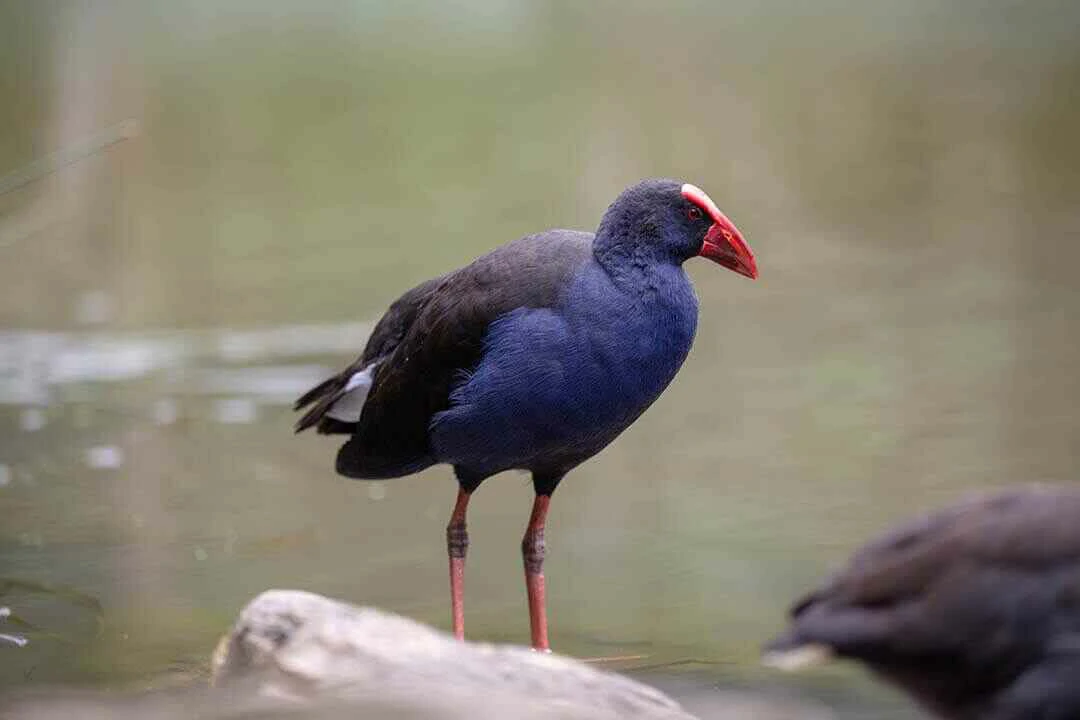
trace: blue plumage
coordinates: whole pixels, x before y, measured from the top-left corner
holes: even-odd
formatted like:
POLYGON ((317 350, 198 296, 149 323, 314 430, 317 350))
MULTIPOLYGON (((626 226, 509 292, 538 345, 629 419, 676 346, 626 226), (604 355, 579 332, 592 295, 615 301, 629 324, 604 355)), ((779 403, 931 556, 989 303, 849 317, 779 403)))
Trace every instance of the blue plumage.
POLYGON ((510 468, 522 468, 559 476, 602 449, 651 405, 676 374, 690 348, 696 327, 698 306, 692 286, 681 266, 659 262, 643 269, 638 283, 617 284, 597 259, 591 259, 578 270, 552 308, 519 308, 497 318, 489 327, 479 365, 450 391, 450 408, 435 415, 431 424, 431 444, 437 461, 453 464, 466 478, 482 478, 510 468))
POLYGON ((522 546, 526 572, 533 647, 548 648, 543 579, 544 525, 550 496, 566 473, 608 445, 659 397, 685 361, 696 331, 698 303, 682 263, 698 255, 751 278, 757 275, 755 259, 736 228, 698 187, 669 180, 646 180, 624 191, 606 212, 595 234, 556 229, 510 242, 458 270, 415 287, 397 300, 380 320, 358 361, 299 398, 297 409, 313 404, 296 426, 298 431, 314 426, 324 433, 349 435, 337 455, 337 472, 358 479, 400 477, 439 463, 452 464, 461 488, 447 531, 455 635, 463 636, 463 576, 468 537, 464 521, 470 495, 487 477, 507 469, 531 470, 536 497, 522 546))

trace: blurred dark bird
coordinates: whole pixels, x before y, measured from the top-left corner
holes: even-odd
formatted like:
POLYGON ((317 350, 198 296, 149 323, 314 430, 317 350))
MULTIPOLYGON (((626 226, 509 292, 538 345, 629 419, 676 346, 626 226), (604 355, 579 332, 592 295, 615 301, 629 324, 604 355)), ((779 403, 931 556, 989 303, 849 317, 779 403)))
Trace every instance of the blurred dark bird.
POLYGON ((792 608, 790 628, 766 647, 765 664, 791 670, 833 656, 857 660, 902 689, 937 716, 957 720, 1080 720, 1080 487, 1031 486, 976 498, 904 524, 858 551, 847 567, 792 608))
POLYGON ((393 303, 375 328, 359 360, 299 398, 296 409, 312 406, 296 425, 298 432, 315 425, 320 433, 351 435, 337 453, 336 472, 358 480, 405 476, 442 462, 453 466, 460 488, 447 531, 454 633, 463 638, 463 575, 467 544, 466 511, 471 494, 487 477, 512 468, 531 472, 536 497, 522 544, 533 647, 548 650, 543 577, 544 530, 550 497, 566 473, 607 446, 658 398, 682 365, 695 335, 698 303, 682 262, 699 255, 750 278, 758 277, 754 256, 735 226, 700 188, 679 181, 652 179, 626 189, 606 211, 595 234, 553 229, 508 243, 460 269, 416 286, 393 303))

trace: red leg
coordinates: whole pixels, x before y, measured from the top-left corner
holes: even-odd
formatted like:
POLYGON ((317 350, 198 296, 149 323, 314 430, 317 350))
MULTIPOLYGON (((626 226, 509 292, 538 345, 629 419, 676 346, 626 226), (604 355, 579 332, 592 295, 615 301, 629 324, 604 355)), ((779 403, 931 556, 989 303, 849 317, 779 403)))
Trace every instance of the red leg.
POLYGON ((522 551, 525 569, 531 631, 532 647, 536 650, 550 652, 546 613, 545 580, 543 573, 543 564, 545 553, 544 533, 547 514, 551 496, 538 494, 535 498, 528 526, 522 541, 522 551))
POLYGON ((464 640, 464 624, 463 593, 465 558, 469 540, 466 525, 466 512, 471 493, 459 489, 454 509, 447 527, 447 545, 451 592, 453 633, 458 640, 464 640))

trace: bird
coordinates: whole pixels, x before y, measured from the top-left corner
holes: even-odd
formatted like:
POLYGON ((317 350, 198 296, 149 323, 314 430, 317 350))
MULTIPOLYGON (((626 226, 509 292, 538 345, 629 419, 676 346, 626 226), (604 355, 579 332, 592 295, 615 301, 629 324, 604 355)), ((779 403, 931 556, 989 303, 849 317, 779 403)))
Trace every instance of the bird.
POLYGON ((297 399, 295 410, 307 409, 294 428, 347 436, 336 455, 335 472, 352 479, 386 479, 409 475, 439 464, 451 465, 459 486, 447 530, 453 635, 464 638, 464 580, 468 538, 466 516, 470 498, 485 479, 509 469, 530 472, 535 496, 522 542, 532 648, 550 652, 545 597, 545 527, 551 496, 566 474, 610 444, 652 404, 673 379, 690 351, 697 325, 698 300, 682 263, 700 256, 750 279, 758 277, 756 258, 737 228, 700 187, 676 180, 651 177, 623 190, 605 211, 595 232, 553 229, 522 237, 492 250, 464 267, 419 284, 399 297, 376 324, 359 358, 297 399))
POLYGON ((843 569, 792 607, 789 626, 765 647, 764 664, 790 671, 834 657, 859 662, 902 691, 930 713, 947 720, 1071 720, 1080 719, 1080 487, 1034 483, 976 495, 903 523, 860 549, 843 569))

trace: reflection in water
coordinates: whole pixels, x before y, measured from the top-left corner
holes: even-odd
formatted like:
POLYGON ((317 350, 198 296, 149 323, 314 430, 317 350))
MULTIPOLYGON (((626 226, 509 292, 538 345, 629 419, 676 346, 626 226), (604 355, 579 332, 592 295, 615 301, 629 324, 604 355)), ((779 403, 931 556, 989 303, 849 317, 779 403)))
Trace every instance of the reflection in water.
MULTIPOLYGON (((0 633, 0 644, 7 643, 19 647, 25 646, 29 641, 23 636, 4 633, 0 633)), ((0 607, 0 623, 11 616, 11 610, 7 607, 0 607)))
MULTIPOLYGON (((229 367, 224 364, 261 362, 339 353, 352 353, 361 348, 371 327, 370 323, 341 323, 271 328, 252 331, 232 330, 187 332, 169 331, 123 334, 92 333, 0 332, 0 404, 12 405, 47 404, 53 398, 63 398, 67 387, 88 383, 134 382, 162 372, 181 393, 216 394, 236 392, 255 396, 264 402, 289 404, 325 371, 326 367, 300 363, 249 367, 229 367)), ((48 420, 42 407, 26 407, 20 411, 20 427, 28 433, 42 429, 48 420)), ((160 425, 175 422, 176 408, 172 400, 162 398, 154 403, 154 418, 160 425)))
POLYGON ((101 445, 88 448, 86 452, 86 466, 92 469, 116 469, 121 467, 124 462, 124 455, 123 451, 120 447, 113 445, 101 445))

